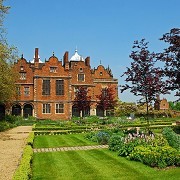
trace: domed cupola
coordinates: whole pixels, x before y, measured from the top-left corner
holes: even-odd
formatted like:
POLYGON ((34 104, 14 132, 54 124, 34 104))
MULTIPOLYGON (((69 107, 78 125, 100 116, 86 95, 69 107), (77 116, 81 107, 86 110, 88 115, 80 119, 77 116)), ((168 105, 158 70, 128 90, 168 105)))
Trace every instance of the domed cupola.
POLYGON ((77 50, 76 48, 75 53, 70 59, 70 61, 84 61, 83 57, 78 54, 77 50))

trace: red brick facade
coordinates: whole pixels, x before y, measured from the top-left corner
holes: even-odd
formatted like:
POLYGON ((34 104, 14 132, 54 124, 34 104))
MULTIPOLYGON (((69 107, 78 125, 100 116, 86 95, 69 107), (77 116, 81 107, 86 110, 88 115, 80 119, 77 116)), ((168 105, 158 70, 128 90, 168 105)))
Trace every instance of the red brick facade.
MULTIPOLYGON (((90 57, 83 59, 74 60, 73 57, 70 60, 66 51, 62 61, 59 61, 58 58, 53 55, 48 60, 43 63, 40 61, 38 53, 38 47, 35 50, 35 59, 31 62, 27 62, 23 57, 15 63, 14 68, 20 73, 20 77, 16 84, 19 85, 17 89, 17 96, 12 107, 12 114, 21 115, 25 117, 29 116, 33 116, 39 119, 51 119, 55 120, 62 119, 70 119, 74 112, 73 107, 73 101, 75 96, 75 92, 78 86, 84 86, 88 88, 92 103, 89 111, 89 115, 96 115, 96 104, 97 100, 96 95, 100 94, 102 89, 108 86, 112 86, 115 91, 115 95, 116 99, 118 95, 117 88, 118 83, 117 79, 114 79, 109 67, 105 69, 104 66, 100 65, 95 69, 91 69, 90 62, 90 57)), ((80 57, 76 51, 75 53, 78 58, 80 57)))

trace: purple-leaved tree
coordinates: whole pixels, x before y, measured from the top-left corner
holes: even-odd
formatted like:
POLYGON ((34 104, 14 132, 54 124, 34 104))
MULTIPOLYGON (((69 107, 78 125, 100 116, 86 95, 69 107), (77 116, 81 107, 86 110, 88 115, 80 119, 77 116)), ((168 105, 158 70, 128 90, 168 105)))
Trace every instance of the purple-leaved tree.
POLYGON ((164 94, 167 93, 167 89, 164 88, 166 82, 163 81, 163 74, 161 69, 157 67, 155 67, 156 58, 156 54, 155 53, 151 53, 148 49, 148 42, 145 42, 145 38, 140 41, 135 41, 134 44, 132 54, 131 52, 130 57, 133 61, 130 67, 127 67, 127 71, 121 76, 126 76, 125 83, 127 84, 119 86, 121 87, 121 92, 128 90, 136 96, 140 96, 141 97, 139 101, 141 103, 146 104, 146 108, 147 122, 149 126, 149 121, 148 117, 149 111, 149 107, 154 100, 156 99, 156 95, 160 94, 164 94))
POLYGON ((168 83, 166 87, 169 90, 176 91, 176 93, 175 95, 179 97, 180 100, 180 29, 178 28, 172 28, 169 33, 164 34, 162 38, 159 39, 165 42, 165 43, 169 43, 169 47, 165 48, 163 53, 158 53, 157 58, 158 59, 165 63, 163 73, 164 71, 164 75, 167 77, 167 81, 168 83))
POLYGON ((87 108, 90 108, 91 100, 91 96, 88 96, 88 89, 86 87, 82 86, 80 86, 76 91, 75 98, 73 104, 73 106, 77 108, 79 111, 80 117, 83 117, 85 115, 85 111, 89 109, 87 108))

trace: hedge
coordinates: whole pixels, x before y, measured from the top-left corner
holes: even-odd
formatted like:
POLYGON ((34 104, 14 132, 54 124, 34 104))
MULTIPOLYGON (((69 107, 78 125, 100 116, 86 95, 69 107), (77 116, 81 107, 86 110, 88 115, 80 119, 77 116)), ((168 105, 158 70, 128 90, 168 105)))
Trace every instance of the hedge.
POLYGON ((13 176, 13 180, 26 180, 31 179, 32 174, 31 171, 31 163, 33 154, 33 150, 31 146, 30 145, 26 145, 23 152, 22 158, 20 162, 19 166, 15 172, 13 176))

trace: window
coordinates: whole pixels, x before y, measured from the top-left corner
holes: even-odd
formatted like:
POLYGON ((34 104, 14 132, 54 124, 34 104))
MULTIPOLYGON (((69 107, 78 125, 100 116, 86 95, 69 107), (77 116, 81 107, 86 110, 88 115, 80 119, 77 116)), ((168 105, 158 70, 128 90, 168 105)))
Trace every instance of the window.
POLYGON ((51 108, 50 104, 43 104, 43 112, 44 114, 49 113, 51 113, 51 108))
POLYGON ((16 91, 17 95, 20 95, 21 94, 20 89, 20 87, 16 87, 16 91))
POLYGON ((79 72, 83 72, 83 68, 81 68, 80 67, 79 72))
POLYGON ((104 75, 102 74, 104 73, 100 72, 100 76, 104 75))
POLYGON ((20 73, 20 78, 21 80, 25 80, 26 78, 26 73, 20 73))
POLYGON ((64 104, 60 103, 61 104, 56 104, 56 113, 64 113, 64 104))
POLYGON ((57 67, 50 67, 50 72, 55 73, 57 72, 57 67))
POLYGON ((103 88, 102 91, 102 96, 105 97, 108 95, 108 91, 107 88, 103 88))
POLYGON ((64 95, 64 80, 56 80, 56 95, 64 95))
POLYGON ((78 74, 78 81, 84 81, 84 74, 78 74))
POLYGON ((24 95, 27 96, 30 94, 30 88, 28 87, 24 87, 24 95))
POLYGON ((43 80, 42 91, 42 95, 50 95, 50 80, 43 80))

